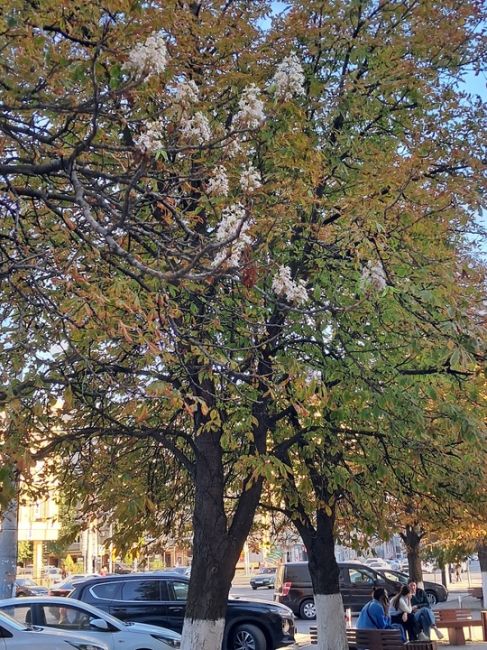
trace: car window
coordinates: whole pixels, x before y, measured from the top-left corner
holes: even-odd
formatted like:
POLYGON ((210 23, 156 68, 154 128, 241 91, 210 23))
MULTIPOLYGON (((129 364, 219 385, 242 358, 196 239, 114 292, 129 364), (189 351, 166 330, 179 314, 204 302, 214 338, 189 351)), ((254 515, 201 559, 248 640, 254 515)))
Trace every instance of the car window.
POLYGON ((120 599, 121 583, 119 582, 105 582, 94 585, 90 590, 90 591, 95 598, 107 600, 120 599))
POLYGON ((84 630, 89 629, 91 620, 95 619, 96 617, 74 606, 59 605, 55 604, 41 606, 43 621, 46 626, 72 630, 84 630))
MULTIPOLYGON (((27 629, 25 624, 21 623, 17 620, 11 616, 5 610, 0 613, 0 637, 1 635, 1 627, 5 622, 5 625, 19 631, 23 631, 27 629)), ((6 636, 10 636, 9 634, 6 636)))
POLYGON ((28 578, 17 578, 17 580, 16 581, 19 586, 37 586, 37 585, 32 579, 28 578))
POLYGON ((18 605, 13 606, 9 606, 8 608, 4 608, 2 611, 10 616, 14 619, 20 624, 31 625, 32 622, 31 607, 27 605, 18 605))
POLYGON ((188 590, 189 585, 185 582, 181 582, 176 580, 170 581, 169 590, 169 600, 185 601, 187 600, 188 590))
POLYGON ((303 582, 307 583, 311 581, 308 565, 306 562, 301 564, 294 564, 286 565, 285 569, 286 568, 284 576, 284 581, 287 582, 289 581, 295 583, 303 582))
POLYGON ((373 585, 375 581, 375 576, 371 573, 365 570, 361 569, 360 570, 356 569, 349 569, 349 575, 351 584, 357 584, 362 585, 366 584, 369 585, 373 585))
POLYGON ((159 585, 159 581, 155 580, 131 580, 123 584, 122 591, 122 600, 127 601, 156 601, 160 600, 159 585))
POLYGON ((400 575, 386 571, 383 570, 382 573, 387 580, 394 582, 400 582, 406 584, 407 584, 407 577, 403 576, 402 578, 400 575))

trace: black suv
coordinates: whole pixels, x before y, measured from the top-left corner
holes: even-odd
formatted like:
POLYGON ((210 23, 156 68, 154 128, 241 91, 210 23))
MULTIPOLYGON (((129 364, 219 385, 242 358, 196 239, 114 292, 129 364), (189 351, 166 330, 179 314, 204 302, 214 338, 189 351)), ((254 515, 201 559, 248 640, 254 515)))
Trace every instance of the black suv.
MULTIPOLYGON (((339 563, 339 584, 345 608, 349 608, 354 612, 359 612, 364 605, 370 600, 372 589, 376 586, 382 586, 391 594, 397 593, 403 582, 407 582, 407 577, 392 571, 384 570, 380 572, 360 563, 351 562, 349 563, 339 563)), ((274 601, 284 604, 291 608, 296 615, 305 619, 314 619, 316 615, 311 579, 307 562, 296 562, 282 564, 278 569, 275 580, 274 601)), ((440 584, 427 582, 424 587, 431 603, 447 600, 448 593, 444 586, 440 584)))
MULTIPOLYGON (((91 579, 76 584, 69 596, 95 606, 123 620, 158 625, 180 632, 183 626, 189 581, 187 577, 173 573, 146 573, 121 576, 110 576, 91 579)), ((245 648, 256 650, 272 650, 294 644, 294 617, 289 608, 277 603, 229 598, 227 612, 223 648, 227 650, 239 650, 245 648)))

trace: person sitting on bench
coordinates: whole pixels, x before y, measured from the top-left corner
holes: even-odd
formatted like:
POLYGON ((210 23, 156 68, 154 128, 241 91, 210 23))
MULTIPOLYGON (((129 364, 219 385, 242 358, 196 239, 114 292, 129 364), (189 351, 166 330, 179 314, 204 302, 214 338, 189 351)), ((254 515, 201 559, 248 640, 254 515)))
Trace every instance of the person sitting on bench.
POLYGON ((409 579, 408 585, 411 592, 411 603, 414 617, 424 634, 430 639, 431 629, 434 629, 438 639, 441 640, 445 635, 440 631, 436 625, 434 613, 431 608, 425 591, 417 586, 416 581, 409 579))
POLYGON ((422 633, 418 636, 418 625, 416 621, 412 609, 410 588, 406 585, 402 585, 399 591, 391 600, 389 613, 390 613, 392 623, 396 623, 402 626, 404 633, 404 637, 407 634, 409 641, 421 640, 420 641, 426 640, 426 636, 422 633))
POLYGON ((372 593, 372 598, 361 610, 356 626, 357 629, 399 629, 404 640, 406 640, 401 625, 392 624, 390 616, 388 615, 389 605, 389 598, 386 590, 381 587, 376 587, 372 593))

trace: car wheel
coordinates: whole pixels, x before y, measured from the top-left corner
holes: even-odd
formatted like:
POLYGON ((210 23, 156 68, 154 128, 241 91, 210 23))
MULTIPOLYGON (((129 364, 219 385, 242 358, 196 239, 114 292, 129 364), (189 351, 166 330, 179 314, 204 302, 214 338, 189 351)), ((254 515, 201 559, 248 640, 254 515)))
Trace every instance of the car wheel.
POLYGON ((257 590, 257 586, 251 585, 253 590, 257 590))
POLYGON ((438 598, 435 592, 427 589, 426 594, 427 598, 430 605, 431 606, 435 606, 438 602, 438 598))
POLYGON ((306 600, 301 603, 299 610, 299 614, 300 618, 307 620, 314 620, 316 617, 316 609, 315 604, 313 600, 306 600))
POLYGON ((267 644, 266 639, 262 631, 256 626, 249 624, 242 624, 235 629, 232 635, 229 650, 267 650, 267 644))

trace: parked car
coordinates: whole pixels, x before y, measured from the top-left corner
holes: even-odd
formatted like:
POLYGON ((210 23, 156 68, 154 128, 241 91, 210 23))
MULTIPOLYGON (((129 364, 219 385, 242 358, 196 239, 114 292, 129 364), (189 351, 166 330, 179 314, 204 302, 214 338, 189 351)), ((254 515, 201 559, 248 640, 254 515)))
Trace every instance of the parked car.
POLYGON ((261 587, 265 587, 271 590, 274 586, 274 583, 276 571, 276 568, 263 568, 258 571, 258 573, 250 578, 250 586, 255 590, 261 587))
POLYGON ((189 577, 191 573, 191 566, 176 566, 162 571, 163 573, 167 572, 176 573, 189 577))
POLYGON ((128 574, 132 573, 132 571, 131 567, 120 562, 115 562, 113 568, 113 573, 120 574, 128 574))
POLYGON ((389 562, 390 568, 393 570, 400 570, 402 562, 402 560, 398 559, 390 559, 389 562))
MULTIPOLYGON (((387 589, 390 594, 396 594, 404 580, 399 579, 400 573, 390 570, 384 570, 380 572, 368 566, 353 562, 339 563, 339 584, 345 608, 349 608, 354 612, 359 612, 366 602, 370 600, 372 589, 376 586, 381 586, 387 589)), ((277 568, 275 583, 274 601, 287 605, 299 617, 310 620, 316 618, 316 613, 312 585, 307 562, 298 562, 294 563, 286 563, 277 568)), ((439 587, 434 593, 437 602, 446 600, 448 595, 446 590, 443 586, 436 583, 427 583, 426 592, 431 603, 432 598, 430 584, 439 587)))
POLYGON ((48 591, 48 596, 67 596, 73 588, 75 583, 80 582, 87 579, 96 577, 100 577, 100 574, 94 573, 96 574, 74 574, 64 580, 64 581, 53 584, 48 591))
POLYGON ((65 630, 58 630, 30 625, 30 624, 21 623, 0 611, 0 648, 7 650, 28 650, 32 649, 39 650, 67 650, 74 648, 78 650, 109 650, 108 646, 103 642, 94 641, 82 634, 65 630))
MULTIPOLYGON (((124 620, 163 626, 180 633, 183 626, 189 582, 188 577, 173 573, 143 573, 123 576, 109 576, 102 578, 91 579, 75 585, 69 597, 88 603, 124 620)), ((294 644, 295 627, 293 614, 289 608, 273 602, 245 600, 238 597, 229 597, 224 634, 223 649, 228 650, 241 650, 245 648, 256 650, 272 650, 294 644)))
MULTIPOLYGON (((429 581, 423 581, 425 591, 429 602, 431 606, 435 605, 439 602, 443 602, 447 600, 448 592, 444 585, 440 583, 429 581)), ((391 581, 395 580, 403 584, 407 584, 409 577, 408 579, 408 574, 400 571, 386 570, 381 570, 377 572, 382 575, 386 580, 391 581)))
POLYGON ((363 563, 370 567, 375 569, 379 569, 384 568, 384 569, 391 568, 389 562, 381 558, 367 558, 363 563))
POLYGON ((169 650, 180 647, 180 634, 161 627, 145 625, 138 623, 126 623, 90 605, 71 599, 59 597, 40 597, 38 598, 10 599, 0 600, 0 611, 8 614, 20 623, 28 620, 31 625, 75 632, 79 631, 95 643, 102 642, 106 644, 110 650, 116 650, 122 646, 125 650, 169 650))
POLYGON ((30 578, 28 577, 18 576, 15 581, 15 594, 17 597, 32 596, 36 596, 47 595, 48 589, 45 587, 39 585, 30 578))
POLYGON ((49 578, 47 579, 57 580, 61 579, 62 575, 62 571, 59 567, 51 566, 46 566, 41 570, 41 574, 43 578, 49 578))

